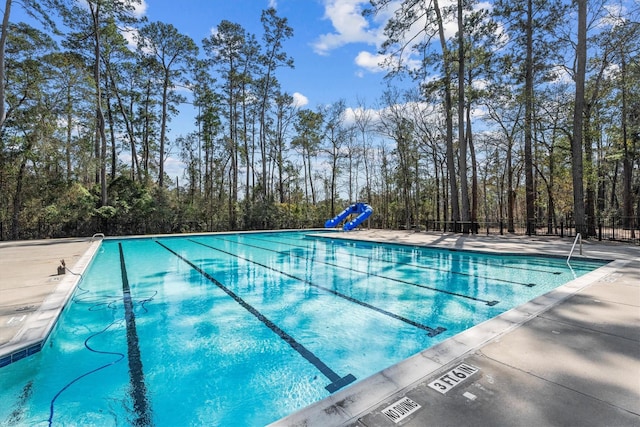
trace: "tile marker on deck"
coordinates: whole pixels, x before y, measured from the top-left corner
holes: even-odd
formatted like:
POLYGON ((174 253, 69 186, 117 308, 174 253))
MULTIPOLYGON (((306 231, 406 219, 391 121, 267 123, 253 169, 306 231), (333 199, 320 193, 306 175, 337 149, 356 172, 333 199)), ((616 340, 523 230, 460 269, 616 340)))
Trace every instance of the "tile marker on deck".
POLYGON ((309 350, 280 328, 256 309, 245 301, 240 297, 209 274, 184 257, 162 243, 156 240, 155 242, 164 248, 186 263, 195 270, 214 284, 223 291, 275 333, 303 357, 312 364, 327 378, 332 382, 324 388, 330 393, 332 393, 349 384, 356 380, 355 376, 351 374, 341 377, 323 362, 309 350))
POLYGON ((404 397, 404 398, 383 409, 381 412, 390 420, 397 424, 421 408, 421 405, 420 405, 408 397, 404 397))
POLYGON ((442 394, 445 394, 452 389, 471 376, 479 371, 479 368, 465 363, 462 363, 457 366, 430 383, 427 385, 431 388, 442 394))

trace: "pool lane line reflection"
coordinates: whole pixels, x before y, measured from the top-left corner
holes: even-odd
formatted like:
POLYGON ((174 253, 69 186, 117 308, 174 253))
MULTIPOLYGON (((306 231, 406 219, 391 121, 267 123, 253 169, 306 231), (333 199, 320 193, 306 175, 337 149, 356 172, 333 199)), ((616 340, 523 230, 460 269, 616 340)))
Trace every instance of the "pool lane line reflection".
POLYGON ((123 295, 125 314, 128 355, 129 373, 134 410, 137 416, 134 422, 134 426, 147 426, 152 425, 150 410, 147 399, 147 392, 145 382, 135 318, 129 283, 126 268, 122 243, 119 243, 119 248, 123 295))
MULTIPOLYGON (((533 287, 537 285, 534 283, 524 283, 503 279, 487 277, 488 276, 478 276, 468 273, 427 266, 411 263, 386 260, 378 257, 371 257, 352 253, 351 256, 367 260, 371 260, 398 265, 403 265, 425 270, 437 271, 449 274, 485 279, 485 280, 505 283, 529 287, 533 287)), ((273 243, 278 243, 287 245, 304 249, 308 249, 308 246, 299 245, 288 243, 279 242, 253 237, 246 237, 247 239, 256 240, 273 243)), ((562 274, 558 272, 550 272, 546 271, 545 273, 554 274, 562 274)), ((336 240, 332 240, 331 243, 336 243, 336 240)), ((452 252, 461 252, 459 251, 449 250, 452 252)), ((338 243, 342 243, 340 240, 338 243)))
MULTIPOLYGON (((337 243, 346 246, 365 245, 371 248, 376 247, 384 248, 387 246, 405 246, 410 249, 414 249, 430 251, 441 251, 487 255, 487 253, 472 249, 441 248, 432 246, 401 243, 388 243, 384 244, 376 241, 358 240, 357 242, 348 238, 337 238, 309 235, 305 235, 305 239, 313 240, 315 242, 329 241, 333 244, 337 243)), ((522 267, 506 264, 500 265, 500 269, 511 269, 538 272, 547 274, 560 275, 562 271, 535 268, 531 266, 535 265, 553 268, 549 263, 541 264, 527 260, 529 267, 522 267)), ((281 235, 279 243, 302 248, 308 248, 308 246, 298 245, 291 243, 285 243, 281 241, 285 240, 298 242, 302 239, 295 239, 281 235)), ((413 266, 425 269, 433 269, 439 271, 443 271, 433 267, 421 266, 417 264, 398 262, 398 264, 413 266)), ((564 266, 565 258, 554 259, 560 263, 559 268, 566 269, 564 266)), ((359 256, 360 258, 371 259, 386 262, 394 262, 378 258, 359 256)), ((523 257, 520 254, 501 254, 501 256, 510 256, 523 257)), ((471 275, 467 273, 452 271, 452 274, 471 275)), ((270 240, 251 237, 247 237, 257 240, 269 241, 270 240)), ((238 233, 233 235, 239 235, 238 233)))
POLYGON ((447 330, 442 327, 433 328, 428 326, 388 311, 360 300, 354 298, 334 290, 314 283, 258 262, 224 250, 191 239, 187 239, 188 241, 223 253, 246 261, 267 269, 271 270, 293 279, 304 283, 310 286, 317 288, 354 303, 413 326, 426 331, 429 337, 433 337, 447 330))
MULTIPOLYGON (((450 295, 475 301, 484 303, 489 306, 494 306, 500 302, 496 300, 491 301, 474 297, 469 295, 462 294, 412 282, 401 279, 386 276, 355 269, 350 267, 346 267, 335 264, 317 260, 313 260, 314 263, 318 263, 366 275, 367 276, 378 277, 387 280, 418 287, 450 295)), ((299 255, 253 245, 252 244, 224 239, 219 237, 215 239, 232 243, 272 252, 285 256, 303 259, 308 259, 306 257, 299 255)), ((262 239, 253 239, 257 241, 262 239)))
POLYGON ((192 268, 210 281, 232 298, 240 305, 275 333, 303 357, 313 365, 327 378, 332 382, 324 388, 330 393, 332 393, 349 384, 356 380, 355 376, 351 374, 341 377, 324 363, 318 357, 283 330, 252 306, 212 276, 181 255, 162 243, 156 240, 157 245, 158 244, 186 263, 192 268))

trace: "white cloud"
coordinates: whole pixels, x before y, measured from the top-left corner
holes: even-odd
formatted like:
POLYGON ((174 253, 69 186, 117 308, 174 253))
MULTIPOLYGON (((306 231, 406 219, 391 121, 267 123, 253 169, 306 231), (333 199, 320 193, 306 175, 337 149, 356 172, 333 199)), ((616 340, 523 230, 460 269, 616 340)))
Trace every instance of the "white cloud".
POLYGON ((363 5, 369 4, 368 0, 324 0, 325 6, 325 19, 330 20, 336 32, 321 35, 313 45, 314 51, 319 54, 324 55, 332 50, 351 43, 367 43, 377 45, 380 41, 380 29, 370 29, 370 23, 362 15, 363 5))
MULTIPOLYGON (((137 48, 137 40, 139 37, 139 33, 137 28, 131 27, 125 27, 121 32, 122 36, 124 37, 127 42, 127 47, 134 52, 137 48)), ((145 17, 148 7, 146 0, 142 0, 138 3, 136 3, 131 0, 128 1, 133 7, 133 15, 138 18, 145 17)))
MULTIPOLYGON (((355 63, 362 69, 372 73, 387 72, 391 71, 392 63, 398 61, 398 58, 393 58, 388 55, 377 54, 373 54, 367 51, 362 51, 355 57, 355 63)), ((407 68, 412 70, 420 68, 422 65, 420 61, 410 56, 406 55, 402 58, 402 65, 407 68)))
POLYGON ((308 98, 302 94, 298 92, 296 92, 292 94, 293 100, 292 105, 296 107, 302 107, 306 106, 309 102, 308 98))
MULTIPOLYGON (((361 68, 356 72, 357 76, 362 77, 367 73, 377 73, 389 71, 389 67, 384 64, 391 58, 377 52, 387 37, 383 34, 387 23, 400 12, 403 2, 399 0, 392 0, 381 10, 371 16, 364 17, 361 12, 370 5, 369 0, 321 0, 324 5, 325 11, 324 18, 330 21, 334 29, 331 33, 321 34, 313 45, 314 51, 321 55, 326 55, 333 50, 354 43, 363 43, 373 45, 373 49, 360 51, 354 59, 355 64, 361 68)), ((404 40, 399 45, 405 42, 416 43, 425 37, 422 33, 430 24, 426 21, 427 17, 422 16, 414 22, 404 35, 404 40)), ((421 61, 413 50, 408 48, 403 50, 401 61, 403 66, 412 69, 421 67, 421 61)), ((445 37, 450 38, 454 37, 457 31, 457 21, 449 19, 444 25, 445 37)), ((444 9, 456 4, 454 0, 442 0, 439 6, 444 9)), ((475 6, 478 8, 491 9, 491 3, 484 1, 475 6)))
POLYGON ((604 72, 604 75, 609 79, 613 78, 617 75, 619 75, 621 68, 618 64, 609 64, 606 68, 604 72))
POLYGON ((137 41, 139 38, 139 33, 138 29, 132 27, 128 27, 121 31, 121 35, 124 37, 127 42, 127 47, 132 51, 136 51, 137 47, 137 41))
POLYGON ((355 57, 355 62, 358 66, 367 70, 371 72, 376 73, 385 71, 383 64, 386 58, 386 56, 379 54, 373 54, 367 51, 362 51, 355 57))
POLYGON ((175 179, 175 177, 181 177, 186 167, 185 163, 184 163, 179 159, 168 155, 165 159, 165 166, 164 164, 165 173, 175 179))
POLYGON ((489 81, 485 79, 477 79, 472 82, 472 87, 477 90, 483 90, 487 88, 489 83, 489 81))
POLYGON ((625 24, 628 20, 629 13, 627 9, 624 5, 620 4, 604 5, 604 14, 598 23, 598 27, 610 28, 614 28, 625 24))
POLYGON ((144 0, 140 0, 140 4, 136 3, 133 4, 134 8, 134 15, 137 17, 141 17, 145 15, 148 7, 146 1, 144 0))
MULTIPOLYGON (((175 177, 181 178, 187 165, 178 158, 169 155, 165 159, 164 169, 166 174, 170 176, 175 183, 175 177)), ((118 155, 118 159, 125 165, 130 165, 132 159, 130 151, 124 151, 118 155)))
POLYGON ((347 107, 344 112, 344 116, 345 124, 350 125, 356 124, 357 118, 363 119, 368 122, 369 126, 375 123, 379 122, 380 118, 381 111, 370 108, 357 107, 355 108, 347 107))
POLYGON ((277 0, 269 0, 269 6, 267 7, 272 8, 276 9, 277 7, 277 0))
MULTIPOLYGON (((378 73, 388 71, 388 67, 384 65, 388 57, 377 52, 386 37, 383 32, 388 21, 396 12, 401 5, 401 1, 393 0, 383 9, 371 16, 365 18, 362 14, 363 9, 369 5, 369 0, 323 0, 325 7, 325 19, 330 20, 335 31, 321 35, 313 45, 314 51, 324 56, 333 50, 352 43, 363 43, 372 45, 373 49, 360 51, 354 59, 355 64, 360 68, 355 72, 358 77, 364 77, 366 73, 378 73)), ((409 57, 404 57, 402 60, 404 65, 410 67, 421 66, 409 57)), ((416 22, 408 37, 420 31, 424 26, 425 22, 416 22)))

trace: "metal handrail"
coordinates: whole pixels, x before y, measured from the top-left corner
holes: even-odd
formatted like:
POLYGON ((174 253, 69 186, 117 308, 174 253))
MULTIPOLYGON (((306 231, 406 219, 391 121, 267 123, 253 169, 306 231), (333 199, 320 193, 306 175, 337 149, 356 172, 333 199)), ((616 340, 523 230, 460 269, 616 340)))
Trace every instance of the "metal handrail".
POLYGON ((574 250, 576 245, 578 241, 580 242, 579 251, 580 255, 582 255, 582 240, 580 232, 579 234, 578 232, 574 241, 570 252, 568 257, 566 261, 567 265, 569 265, 569 262, 574 250))

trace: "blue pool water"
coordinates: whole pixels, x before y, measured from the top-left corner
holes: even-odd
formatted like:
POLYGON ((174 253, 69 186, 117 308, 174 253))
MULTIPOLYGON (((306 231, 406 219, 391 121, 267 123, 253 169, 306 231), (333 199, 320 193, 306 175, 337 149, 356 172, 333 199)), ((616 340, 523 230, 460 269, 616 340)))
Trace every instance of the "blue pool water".
POLYGON ((0 369, 0 425, 85 425, 116 426, 139 425, 175 426, 180 425, 256 426, 267 424, 471 327, 549 291, 605 263, 575 260, 570 270, 563 259, 526 256, 499 255, 333 239, 331 233, 279 232, 224 234, 206 236, 105 240, 41 352, 0 369))

